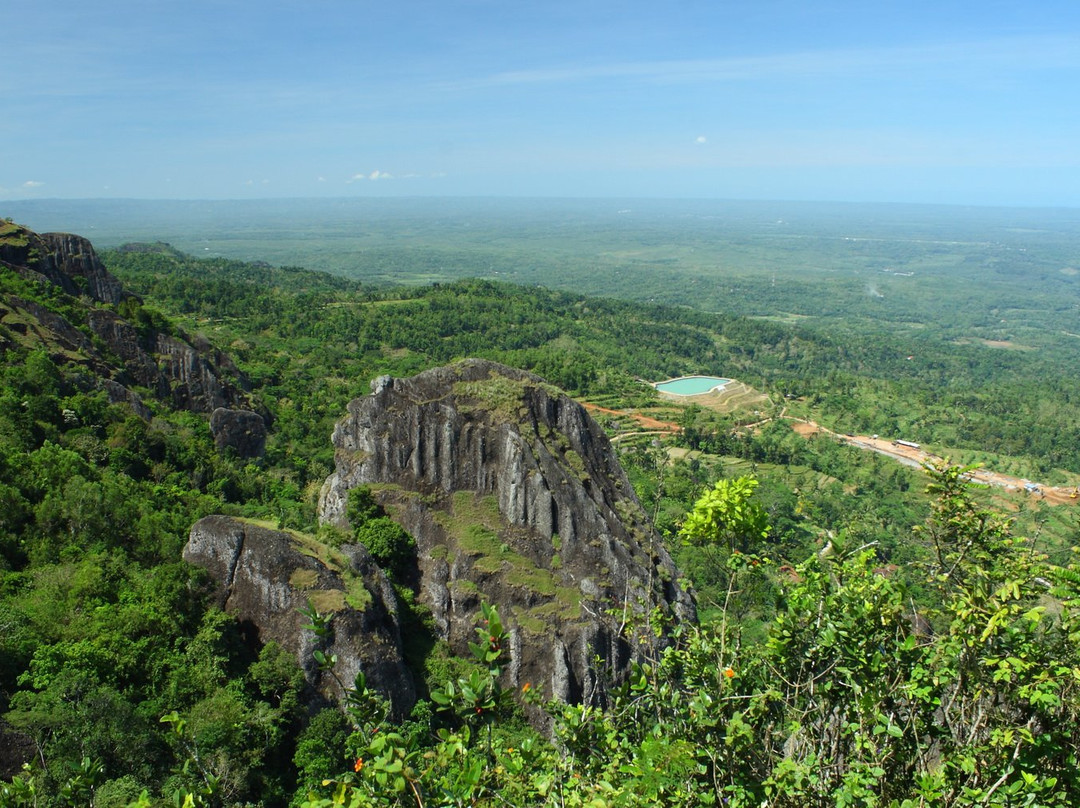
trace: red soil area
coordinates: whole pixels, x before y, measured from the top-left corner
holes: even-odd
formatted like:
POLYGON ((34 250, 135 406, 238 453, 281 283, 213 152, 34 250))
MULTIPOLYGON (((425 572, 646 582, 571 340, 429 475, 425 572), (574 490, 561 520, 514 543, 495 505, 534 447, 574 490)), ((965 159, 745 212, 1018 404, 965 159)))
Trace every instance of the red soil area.
POLYGON ((615 416, 631 418, 642 427, 650 431, 665 432, 673 434, 680 431, 681 427, 675 423, 660 420, 636 413, 624 412, 606 408, 586 402, 580 402, 589 412, 598 412, 615 416))

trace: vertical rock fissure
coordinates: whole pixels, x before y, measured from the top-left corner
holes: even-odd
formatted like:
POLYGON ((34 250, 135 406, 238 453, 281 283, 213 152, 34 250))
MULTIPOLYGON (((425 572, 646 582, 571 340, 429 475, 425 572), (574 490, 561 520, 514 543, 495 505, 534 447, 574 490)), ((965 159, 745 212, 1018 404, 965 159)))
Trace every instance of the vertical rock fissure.
POLYGON ((233 586, 235 579, 238 566, 243 553, 246 535, 246 531, 243 528, 238 531, 238 539, 231 558, 229 562, 227 573, 223 588, 223 602, 227 604, 232 592, 233 586))

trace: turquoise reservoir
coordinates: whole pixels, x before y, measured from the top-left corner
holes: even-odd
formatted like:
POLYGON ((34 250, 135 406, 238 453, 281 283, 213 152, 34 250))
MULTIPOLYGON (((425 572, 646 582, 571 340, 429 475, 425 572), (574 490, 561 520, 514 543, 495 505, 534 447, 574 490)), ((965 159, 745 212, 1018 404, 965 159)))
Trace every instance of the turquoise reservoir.
POLYGON ((685 396, 697 395, 710 392, 729 383, 731 379, 707 376, 689 376, 654 384, 657 391, 685 396))

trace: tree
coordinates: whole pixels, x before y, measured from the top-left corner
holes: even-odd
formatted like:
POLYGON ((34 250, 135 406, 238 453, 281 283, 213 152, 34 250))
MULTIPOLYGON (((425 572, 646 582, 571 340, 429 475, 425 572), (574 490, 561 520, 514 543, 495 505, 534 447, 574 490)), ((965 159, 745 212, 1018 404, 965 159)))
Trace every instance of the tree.
POLYGON ((364 523, 372 519, 386 514, 375 498, 370 487, 366 486, 358 486, 348 490, 346 515, 354 530, 364 523))
POLYGON ((386 515, 385 511, 375 498, 370 488, 365 485, 349 489, 346 513, 357 541, 365 546, 375 561, 395 577, 400 578, 406 573, 409 563, 414 559, 416 543, 411 535, 386 515))
POLYGON ((688 516, 680 532, 685 542, 699 546, 710 545, 724 547, 730 552, 750 552, 768 537, 770 530, 765 509, 751 498, 759 483, 754 477, 743 476, 736 478, 718 480, 712 489, 701 496, 688 516))
POLYGON ((416 546, 415 539, 399 525, 386 516, 381 516, 367 521, 355 530, 356 539, 365 546, 379 565, 383 567, 395 577, 400 578, 407 570, 409 563, 414 559, 416 546))
POLYGON ((759 560, 755 555, 771 532, 766 509, 752 498, 759 482, 753 477, 744 476, 730 479, 721 479, 698 499, 679 532, 688 550, 697 549, 697 554, 683 553, 684 570, 697 582, 703 597, 722 609, 720 616, 724 622, 735 621, 745 626, 766 621, 771 613, 771 582, 763 575, 743 575, 749 565, 758 566, 759 560))

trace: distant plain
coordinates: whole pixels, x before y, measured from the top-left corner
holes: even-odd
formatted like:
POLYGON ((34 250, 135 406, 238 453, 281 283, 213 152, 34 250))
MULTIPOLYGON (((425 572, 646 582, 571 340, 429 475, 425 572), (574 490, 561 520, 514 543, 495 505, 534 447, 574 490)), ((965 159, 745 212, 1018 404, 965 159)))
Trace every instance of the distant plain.
POLYGON ((1072 349, 1080 338, 1080 210, 748 201, 447 198, 225 201, 53 200, 6 203, 2 214, 38 230, 64 230, 87 236, 99 249, 129 242, 164 241, 197 257, 218 256, 326 271, 372 285, 433 283, 471 277, 769 318, 786 323, 854 333, 890 333, 911 339, 914 352, 921 340, 948 341, 995 350, 1072 349))

